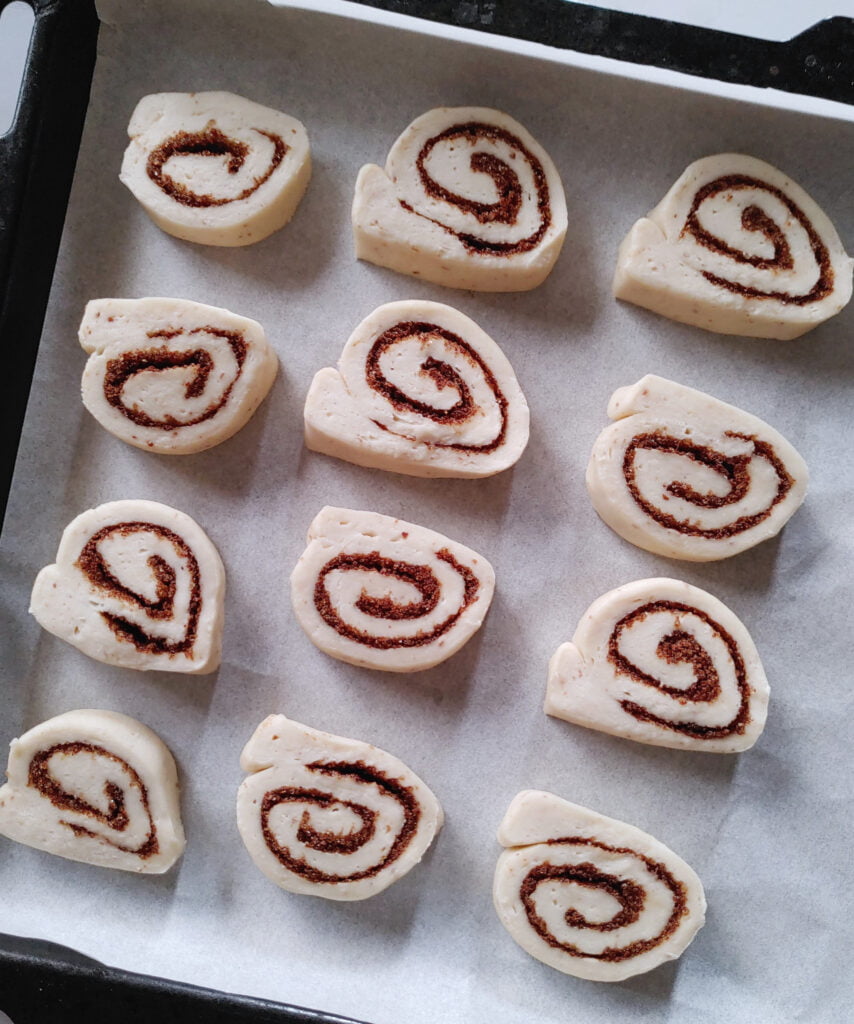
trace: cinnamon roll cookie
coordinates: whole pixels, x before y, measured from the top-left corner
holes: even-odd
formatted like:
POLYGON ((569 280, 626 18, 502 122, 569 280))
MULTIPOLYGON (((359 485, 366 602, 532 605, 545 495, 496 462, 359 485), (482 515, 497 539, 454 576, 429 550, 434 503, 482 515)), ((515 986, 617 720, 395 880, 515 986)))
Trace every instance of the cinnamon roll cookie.
POLYGON ((615 982, 640 974, 681 956, 704 922, 706 904, 702 884, 692 869, 663 844, 641 830, 566 801, 548 792, 529 790, 515 796, 498 831, 498 840, 505 849, 499 858, 494 879, 493 901, 502 924, 524 951, 559 971, 589 980, 615 982))
POLYGON ((705 591, 673 579, 647 579, 624 585, 598 598, 585 613, 570 643, 563 643, 550 660, 545 710, 548 714, 587 727, 652 745, 727 753, 745 750, 754 744, 764 728, 769 692, 766 676, 753 641, 743 624, 723 603, 705 591))
POLYGON ((776 168, 750 156, 723 154, 701 159, 690 165, 655 209, 635 224, 620 247, 614 281, 614 295, 675 320, 720 333, 779 339, 795 339, 839 312, 851 299, 853 262, 846 254, 830 220, 804 190, 776 168))
POLYGON ((274 883, 291 892, 347 901, 366 899, 385 889, 418 865, 443 823, 443 812, 434 794, 406 765, 392 755, 366 743, 321 732, 273 714, 261 723, 241 754, 241 768, 251 773, 239 788, 237 803, 238 827, 245 846, 258 868, 274 883))
POLYGON ((164 873, 184 852, 185 840, 180 814, 177 770, 171 753, 154 732, 132 718, 110 711, 78 710, 56 716, 12 740, 7 769, 8 782, 0 789, 0 834, 23 844, 75 861, 140 873, 164 873))
POLYGON ((202 92, 194 93, 159 93, 141 98, 127 127, 131 141, 125 152, 120 178, 160 228, 172 235, 188 241, 217 246, 244 246, 265 238, 290 221, 309 183, 311 168, 308 137, 302 124, 295 118, 227 92, 202 92))
POLYGON ((625 540, 654 553, 691 561, 708 561, 730 557, 776 535, 804 501, 809 474, 802 458, 782 435, 760 419, 708 395, 654 375, 647 375, 634 385, 618 389, 611 397, 607 414, 614 422, 597 437, 587 466, 586 484, 595 509, 602 519, 625 540))
POLYGON ((323 369, 315 376, 305 404, 305 433, 307 447, 360 465, 423 477, 484 477, 512 466, 523 453, 529 435, 529 410, 510 363, 494 341, 470 319, 450 306, 428 301, 402 301, 381 306, 357 327, 345 347, 336 369, 323 369))
POLYGON ((279 364, 260 324, 222 309, 176 298, 96 299, 87 304, 79 335, 81 346, 90 354, 82 379, 82 398, 87 409, 107 430, 133 446, 166 454, 186 454, 202 451, 227 439, 244 426, 269 391, 279 364))
POLYGON ((393 144, 384 169, 372 164, 363 167, 358 176, 352 213, 357 258, 448 287, 495 292, 529 290, 544 282, 560 252, 567 229, 566 203, 560 178, 549 156, 523 126, 500 111, 479 107, 437 108, 418 117, 393 144))
POLYGON ((126 500, 108 503, 82 513, 64 530, 55 563, 40 570, 33 588, 30 610, 42 627, 98 661, 129 668, 199 674, 213 672, 219 667, 226 573, 217 550, 199 526, 186 514, 153 501, 126 500))
POLYGON ((316 516, 308 531, 308 545, 291 576, 292 600, 297 619, 313 643, 330 656, 360 666, 395 672, 412 672, 430 668, 455 654, 481 626, 494 591, 494 573, 490 564, 479 554, 429 529, 378 513, 326 507, 316 516))

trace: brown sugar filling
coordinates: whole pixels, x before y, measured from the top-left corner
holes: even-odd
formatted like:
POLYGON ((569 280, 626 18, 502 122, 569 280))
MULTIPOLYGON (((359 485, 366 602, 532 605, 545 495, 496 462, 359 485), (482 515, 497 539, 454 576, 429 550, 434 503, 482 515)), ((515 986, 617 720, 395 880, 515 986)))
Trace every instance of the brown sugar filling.
POLYGON ((662 930, 654 936, 633 942, 623 947, 608 947, 598 954, 586 952, 574 944, 562 942, 551 933, 546 922, 537 912, 534 900, 537 887, 545 881, 567 882, 606 892, 620 903, 620 910, 607 922, 591 922, 571 907, 563 917, 571 927, 607 932, 633 923, 639 919, 644 909, 646 894, 641 884, 603 872, 590 862, 568 865, 556 865, 546 862, 533 867, 521 882, 520 897, 531 927, 549 946, 573 956, 615 963, 625 961, 648 952, 667 940, 676 931, 682 917, 688 913, 686 889, 664 865, 630 848, 617 848, 585 837, 568 837, 546 841, 551 845, 581 845, 631 857, 644 863, 647 869, 669 889, 673 898, 673 908, 662 930))
MULTIPOLYGON (((163 346, 126 352, 107 363, 103 384, 103 391, 106 401, 130 420, 140 426, 168 431, 181 427, 192 426, 209 420, 227 405, 233 389, 242 373, 248 347, 242 333, 222 330, 209 326, 202 326, 186 332, 189 337, 203 333, 224 339, 229 345, 237 363, 237 371, 218 401, 210 404, 199 414, 188 420, 180 420, 168 414, 161 419, 155 419, 137 407, 125 405, 123 392, 126 385, 136 374, 160 371, 183 367, 194 367, 195 371, 185 386, 185 398, 197 398, 203 394, 214 365, 213 357, 203 348, 178 351, 163 346)), ((148 338, 170 340, 185 334, 183 330, 170 331, 153 331, 148 333, 148 338)))
POLYGON ((182 205, 194 208, 221 206, 248 198, 269 179, 286 155, 288 147, 280 135, 260 129, 251 129, 273 142, 274 150, 268 166, 263 173, 255 177, 252 183, 235 196, 218 198, 208 194, 196 194, 184 184, 176 181, 165 171, 165 165, 170 158, 191 155, 199 155, 219 158, 226 157, 226 168, 229 175, 237 174, 243 166, 250 149, 246 143, 226 136, 211 120, 204 130, 197 132, 180 131, 168 138, 149 154, 146 166, 146 174, 163 192, 182 205))
POLYGON ((372 597, 364 591, 356 602, 356 609, 375 618, 396 621, 422 618, 435 609, 441 597, 441 584, 429 567, 385 558, 376 551, 365 554, 339 554, 326 563, 319 572, 314 589, 314 603, 323 620, 341 636, 374 649, 382 650, 417 647, 433 642, 451 629, 466 609, 476 598, 480 585, 477 576, 453 557, 446 548, 436 551, 436 557, 450 565, 464 580, 464 594, 460 607, 448 617, 428 631, 421 631, 411 636, 391 637, 375 636, 349 625, 336 612, 326 586, 326 578, 332 571, 369 571, 413 585, 421 595, 419 600, 405 604, 399 604, 389 597, 372 597))
POLYGON ((771 445, 750 435, 727 431, 724 436, 751 442, 753 446, 752 454, 729 456, 709 447, 694 444, 684 439, 657 432, 639 434, 632 438, 625 450, 623 460, 623 471, 628 489, 633 499, 646 514, 661 526, 689 536, 717 539, 731 537, 750 529, 767 519, 776 505, 784 499, 795 482, 771 445), (769 505, 757 513, 741 516, 733 522, 717 528, 704 528, 689 521, 679 520, 648 501, 641 495, 635 476, 635 458, 637 450, 652 450, 683 456, 714 471, 726 481, 729 490, 722 496, 711 493, 701 494, 683 481, 671 482, 665 489, 668 493, 701 508, 719 508, 738 503, 748 492, 751 483, 749 467, 751 460, 757 457, 764 459, 773 467, 778 479, 777 490, 769 505))
POLYGON ((50 773, 50 760, 56 756, 74 756, 85 754, 106 759, 119 766, 130 778, 129 785, 137 790, 148 821, 148 833, 139 847, 131 848, 77 823, 59 821, 76 835, 96 839, 123 852, 132 853, 144 860, 160 852, 156 827, 151 813, 147 789, 136 771, 124 760, 101 746, 82 742, 68 742, 54 745, 35 754, 30 761, 27 784, 36 789, 60 811, 70 811, 86 816, 118 833, 125 831, 130 823, 125 804, 125 796, 121 786, 110 780, 105 781, 103 790, 108 802, 106 812, 92 805, 82 798, 64 789, 50 773))
POLYGON ((151 554, 146 561, 156 582, 156 598, 152 600, 125 587, 110 571, 99 549, 101 542, 112 536, 129 537, 137 533, 151 533, 169 542, 186 563, 191 586, 187 622, 183 637, 176 642, 148 633, 139 625, 113 613, 100 611, 102 617, 119 640, 129 642, 141 653, 171 655, 183 653, 192 659, 192 649, 196 639, 199 618, 202 606, 200 569, 193 551, 179 535, 165 527, 145 522, 123 522, 104 527, 91 536, 81 551, 76 564, 91 585, 130 606, 141 609, 152 619, 164 621, 173 618, 176 587, 176 575, 174 569, 159 555, 151 554))
POLYGON ((426 169, 426 162, 434 147, 441 142, 458 138, 474 148, 480 140, 504 143, 523 157, 531 169, 537 194, 538 227, 531 235, 515 242, 491 242, 470 233, 460 232, 433 218, 419 212, 404 200, 399 200, 401 207, 413 214, 430 221, 456 237, 468 251, 489 256, 508 256, 529 251, 538 245, 551 224, 550 196, 545 172, 539 159, 512 133, 497 126, 478 122, 471 122, 450 127, 425 142, 416 160, 416 167, 426 196, 445 202, 475 217, 480 224, 496 223, 515 225, 523 200, 523 189, 516 171, 507 163, 490 152, 472 152, 470 166, 473 172, 487 174, 493 179, 499 198, 493 203, 481 203, 455 193, 436 182, 426 169))
POLYGON ((403 821, 386 855, 378 862, 362 870, 348 874, 333 874, 314 867, 305 859, 294 856, 288 848, 280 843, 270 825, 270 815, 277 806, 290 803, 305 804, 319 808, 345 807, 360 819, 362 825, 358 830, 342 834, 319 831, 312 827, 310 810, 303 810, 295 838, 310 849, 347 856, 354 854, 376 835, 378 812, 355 801, 339 799, 334 794, 316 788, 284 787, 269 791, 263 797, 260 813, 261 830, 267 847, 285 868, 310 882, 332 884, 358 881, 376 876, 400 857, 416 834, 421 815, 420 804, 412 789, 397 779, 390 778, 382 771, 359 760, 352 762, 314 762, 305 766, 308 770, 336 779, 350 779, 361 785, 374 786, 385 796, 393 798, 403 810, 403 821))
MULTIPOLYGON (((494 397, 500 413, 501 421, 498 433, 492 440, 479 445, 456 443, 445 444, 422 442, 432 447, 468 452, 488 453, 494 451, 504 443, 507 429, 507 401, 493 373, 477 351, 467 342, 453 332, 432 323, 405 320, 382 333, 373 344, 366 358, 366 379, 369 386, 384 398, 398 411, 415 413, 439 423, 461 424, 471 419, 478 411, 470 390, 457 370, 447 362, 428 356, 421 365, 421 372, 430 377, 438 389, 453 388, 459 396, 455 404, 446 409, 441 409, 408 396, 385 377, 380 364, 381 357, 397 343, 412 338, 420 339, 424 348, 431 337, 439 337, 482 374, 494 397)), ((397 433, 374 420, 377 426, 392 433, 397 433)))
POLYGON ((763 181, 744 175, 726 175, 706 184, 696 192, 681 235, 690 235, 704 248, 730 258, 739 263, 773 271, 789 271, 795 266, 789 244, 781 228, 757 205, 749 205, 742 211, 741 226, 748 231, 761 233, 773 246, 774 256, 769 258, 749 254, 729 245, 704 228, 699 221, 699 208, 706 200, 723 192, 732 192, 748 189, 756 189, 770 194, 782 203, 807 234, 819 272, 818 279, 808 293, 799 296, 780 291, 767 291, 728 280, 707 271, 702 271, 702 276, 712 283, 731 292, 758 299, 772 299, 788 304, 803 306, 824 299, 833 290, 834 276, 829 251, 806 215, 782 190, 763 181))
POLYGON ((680 615, 696 617, 708 625, 725 645, 733 665, 740 699, 738 710, 730 722, 721 726, 707 726, 696 723, 673 721, 657 716, 641 705, 628 699, 620 701, 621 707, 635 718, 698 739, 716 739, 743 734, 750 721, 749 706, 751 691, 743 658, 736 642, 730 633, 701 609, 675 601, 661 600, 642 605, 618 621, 615 625, 608 642, 608 658, 618 673, 673 697, 681 703, 713 703, 721 693, 720 678, 709 655, 692 635, 680 628, 680 615), (685 689, 668 686, 627 659, 619 650, 622 633, 652 614, 664 611, 673 614, 676 627, 659 642, 656 654, 669 664, 688 663, 694 669, 694 682, 685 689))

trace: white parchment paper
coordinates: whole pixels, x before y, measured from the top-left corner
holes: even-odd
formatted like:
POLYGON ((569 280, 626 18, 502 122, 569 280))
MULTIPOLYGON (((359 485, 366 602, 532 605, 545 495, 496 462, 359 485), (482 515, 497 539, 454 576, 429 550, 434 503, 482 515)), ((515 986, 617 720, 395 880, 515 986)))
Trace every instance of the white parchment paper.
POLYGON ((0 839, 0 930, 62 942, 116 966, 347 1014, 379 1024, 607 1022, 842 1022, 850 1019, 851 767, 852 507, 851 422, 853 308, 796 343, 752 341, 706 334, 612 300, 610 284, 617 245, 634 220, 654 206, 690 160, 716 151, 745 151, 781 167, 807 188, 854 248, 853 125, 754 106, 312 12, 273 9, 259 2, 110 3, 3 541, 0 742, 71 707, 110 708, 135 716, 159 732, 180 763, 188 850, 166 877, 137 877, 75 864, 0 839), (349 221, 353 183, 363 162, 383 162, 394 137, 419 113, 442 104, 497 106, 522 121, 553 156, 565 183, 570 214, 568 242, 551 278, 532 294, 453 293, 353 260, 349 221), (456 304, 497 340, 513 363, 532 410, 531 445, 515 470, 484 481, 428 481, 369 471, 305 451, 301 406, 314 371, 335 362, 351 329, 378 304, 422 296, 456 304), (797 446, 813 471, 808 500, 779 538, 725 563, 699 565, 669 561, 629 546, 596 518, 583 485, 584 466, 612 391, 650 371, 699 388, 765 418, 797 446), (645 747, 549 719, 541 712, 548 658, 596 596, 623 582, 669 574, 708 589, 742 617, 759 647, 773 691, 768 726, 756 748, 736 758, 645 747), (490 904, 496 828, 511 798, 522 788, 544 788, 650 831, 686 859, 705 881, 708 923, 679 963, 612 987, 566 977, 527 957, 503 931, 490 904), (261 718, 278 710, 317 728, 368 740, 404 758, 441 797, 448 822, 425 861, 386 893, 366 903, 340 904, 280 892, 253 867, 240 842, 233 813, 240 751, 261 718), (37 569, 53 560, 62 529, 80 510, 128 496, 164 501, 194 516, 220 548, 229 575, 223 665, 214 677, 143 674, 98 664, 43 632, 26 612, 37 569), (497 596, 482 632, 451 662, 415 676, 396 677, 336 663, 312 647, 293 618, 286 584, 312 516, 326 503, 377 510, 436 528, 482 552, 497 568, 497 596), (237 437, 202 455, 168 458, 130 448, 102 430, 79 403, 79 380, 86 359, 75 334, 88 298, 173 295, 225 306, 264 323, 283 370, 261 411, 237 437), (249 249, 210 249, 172 239, 154 226, 117 179, 130 111, 146 92, 227 89, 298 116, 309 128, 314 178, 293 223, 249 249))

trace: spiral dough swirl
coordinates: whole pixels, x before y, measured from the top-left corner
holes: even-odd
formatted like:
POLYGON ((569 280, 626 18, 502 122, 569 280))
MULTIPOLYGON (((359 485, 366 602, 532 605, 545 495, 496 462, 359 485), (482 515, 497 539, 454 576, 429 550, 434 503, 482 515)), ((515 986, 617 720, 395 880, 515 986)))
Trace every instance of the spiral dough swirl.
POLYGON ((204 326, 185 332, 181 330, 148 332, 148 338, 170 340, 179 336, 210 335, 222 339, 228 344, 237 365, 237 371, 217 399, 200 412, 185 419, 179 419, 170 413, 159 418, 152 417, 135 405, 126 405, 124 395, 125 386, 138 374, 164 371, 179 368, 192 367, 195 371, 184 387, 184 397, 189 400, 203 395, 215 366, 215 358, 203 347, 182 351, 178 351, 165 347, 129 351, 108 361, 103 381, 104 396, 109 404, 127 418, 139 426, 171 431, 178 427, 186 427, 205 422, 215 416, 228 402, 234 387, 241 375, 247 351, 246 341, 240 333, 204 326))
POLYGON ((709 726, 696 723, 673 721, 654 714, 637 702, 627 699, 620 700, 620 706, 633 717, 698 739, 723 738, 744 732, 750 720, 749 709, 751 692, 743 657, 733 636, 710 616, 699 608, 669 600, 660 600, 641 605, 615 623, 608 641, 608 658, 618 673, 666 694, 683 704, 687 702, 714 704, 721 695, 720 675, 711 656, 691 633, 682 627, 682 618, 697 618, 726 646, 740 697, 737 711, 731 721, 721 726, 709 726), (669 664, 688 663, 694 670, 694 682, 687 688, 669 686, 640 668, 621 652, 620 644, 624 634, 651 615, 663 612, 673 616, 674 628, 660 639, 656 648, 656 655, 669 664))
POLYGON ((103 791, 107 801, 107 810, 101 810, 83 798, 66 790, 51 773, 50 759, 58 756, 67 758, 85 755, 110 762, 110 767, 117 766, 127 778, 127 786, 136 790, 148 823, 147 833, 141 844, 132 848, 124 845, 100 831, 95 831, 83 825, 66 821, 59 821, 77 836, 84 836, 102 841, 120 851, 134 854, 145 860, 159 853, 157 829, 151 813, 147 789, 135 769, 123 759, 101 746, 82 742, 67 742, 54 745, 35 754, 30 761, 27 783, 37 790, 58 809, 86 816, 119 835, 127 829, 131 819, 127 811, 125 790, 109 778, 105 781, 103 791))
POLYGON ((668 940, 677 929, 687 909, 685 886, 663 864, 628 847, 616 847, 585 837, 567 837, 548 840, 547 845, 559 848, 579 847, 591 850, 591 859, 579 862, 556 864, 545 861, 530 869, 522 881, 519 894, 528 921, 534 931, 551 947, 571 956, 616 963, 634 958, 650 951, 668 940), (626 876, 626 871, 611 873, 596 863, 596 850, 607 854, 630 858, 668 890, 672 900, 672 908, 663 927, 653 936, 632 941, 622 946, 610 946, 599 952, 584 951, 577 943, 561 941, 554 935, 536 907, 535 896, 539 886, 548 882, 568 883, 603 892, 618 902, 619 910, 605 922, 590 921, 571 906, 563 915, 567 925, 574 928, 608 933, 643 920, 647 897, 644 885, 626 876))
POLYGON ((452 628, 466 609, 476 598, 480 585, 478 578, 470 569, 458 562, 447 548, 436 551, 436 557, 450 566, 462 578, 464 590, 461 605, 448 616, 428 630, 420 631, 414 635, 390 637, 370 634, 347 623, 335 609, 326 584, 327 575, 335 571, 361 571, 375 573, 415 586, 421 596, 419 600, 401 605, 389 597, 372 597, 363 590, 355 604, 358 610, 376 619, 393 621, 414 620, 427 616, 437 607, 442 596, 442 585, 429 566, 388 559, 375 551, 363 555, 343 553, 329 560, 318 575, 314 592, 315 607, 325 622, 341 636, 378 650, 417 647, 432 643, 452 628))
POLYGON ((204 130, 196 132, 179 131, 164 141, 149 154, 146 166, 146 171, 151 181, 167 195, 182 205, 193 208, 200 208, 222 206, 247 199, 269 179, 286 155, 288 148, 281 136, 270 131, 255 128, 251 129, 269 140, 274 145, 268 166, 235 196, 218 197, 205 193, 199 194, 192 191, 187 185, 172 178, 165 170, 166 163, 174 157, 197 155, 227 160, 225 165, 228 175, 235 175, 241 170, 250 152, 249 144, 225 135, 212 121, 204 130))
POLYGON ((663 527, 689 536, 715 539, 730 537, 751 529, 766 520, 789 492, 794 482, 772 445, 753 436, 727 431, 723 436, 751 443, 752 453, 740 455, 727 455, 708 446, 698 445, 662 432, 636 434, 626 447, 623 459, 623 475, 632 498, 645 513, 663 527), (636 476, 636 457, 638 451, 651 451, 682 456, 694 463, 711 470, 727 483, 727 491, 722 497, 713 493, 700 493, 686 481, 672 481, 663 488, 668 494, 687 502, 698 510, 723 508, 737 504, 747 496, 751 487, 750 465, 753 459, 761 459, 770 466, 777 479, 776 491, 767 506, 752 514, 741 515, 732 522, 718 527, 704 527, 695 520, 679 519, 642 495, 636 476))
POLYGON ((402 809, 402 821, 387 852, 380 861, 364 869, 347 874, 333 874, 315 867, 305 859, 296 856, 276 837, 270 823, 270 815, 276 807, 285 804, 306 805, 294 837, 309 850, 346 856, 354 854, 375 838, 381 827, 380 812, 356 801, 342 799, 323 789, 286 786, 269 791, 264 795, 261 806, 261 829, 267 847, 287 870, 313 883, 333 883, 354 882, 374 877, 399 858, 410 843, 417 830, 421 813, 419 803, 412 789, 362 761, 316 762, 306 765, 307 770, 335 779, 347 779, 379 791, 382 796, 392 798, 402 809), (315 830, 311 823, 311 808, 344 807, 362 821, 359 830, 342 834, 315 830))
POLYGON ((152 634, 137 623, 111 612, 101 611, 101 616, 118 639, 132 644, 138 651, 149 654, 167 654, 190 653, 195 642, 202 605, 200 571, 198 562, 190 546, 174 531, 150 522, 120 522, 100 529, 86 542, 77 561, 77 566, 92 586, 133 608, 142 610, 152 621, 168 621, 174 618, 177 587, 177 571, 161 556, 152 553, 146 561, 155 582, 155 598, 151 599, 128 588, 111 571, 100 549, 101 543, 112 538, 129 538, 136 534, 152 534, 169 543, 186 566, 190 584, 187 620, 182 637, 176 641, 152 634))
POLYGON ((430 221, 457 238, 469 252, 499 257, 528 252, 537 247, 546 233, 552 221, 549 189, 542 163, 515 134, 499 126, 480 122, 469 122, 452 126, 425 141, 416 159, 416 169, 425 194, 428 198, 446 203, 483 225, 500 224, 511 227, 517 224, 523 211, 525 194, 517 172, 511 164, 517 153, 522 156, 530 171, 536 194, 536 227, 530 234, 515 241, 494 241, 477 234, 459 230, 438 219, 419 212, 406 200, 399 200, 401 206, 409 212, 430 221), (505 160, 494 153, 474 150, 470 158, 470 169, 476 174, 485 174, 492 178, 498 198, 492 203, 475 201, 445 187, 432 177, 426 164, 434 149, 440 144, 460 139, 474 149, 480 141, 504 145, 509 150, 505 160))
POLYGON ((816 265, 817 277, 809 291, 802 295, 778 290, 766 290, 737 282, 705 270, 701 273, 706 280, 731 292, 754 299, 772 299, 787 304, 801 306, 820 301, 832 292, 834 285, 834 273, 829 250, 802 209, 779 188, 748 175, 731 174, 719 177, 700 188, 693 199, 682 233, 690 236, 702 247, 716 254, 732 259, 735 263, 773 272, 794 270, 795 262, 785 228, 790 229, 791 221, 796 222, 805 233, 816 265), (702 204, 724 194, 734 195, 745 190, 755 190, 773 197, 786 209, 789 223, 781 226, 755 202, 745 206, 741 215, 741 227, 746 231, 761 234, 773 248, 773 256, 767 257, 747 253, 713 234, 702 226, 700 215, 702 204))
MULTIPOLYGON (((373 344, 366 359, 366 380, 369 387, 389 402, 396 410, 419 415, 440 424, 464 424, 472 420, 478 412, 478 406, 469 387, 459 372, 448 362, 428 356, 421 365, 422 372, 429 376, 439 389, 453 388, 458 396, 456 403, 444 410, 408 395, 386 377, 380 364, 382 356, 395 346, 411 340, 422 343, 433 337, 440 337, 452 352, 459 355, 482 375, 493 397, 500 414, 500 426, 495 437, 481 444, 424 442, 433 446, 465 452, 493 452, 503 444, 507 431, 508 403, 492 371, 478 352, 457 334, 432 323, 407 321, 399 323, 382 333, 373 344)), ((391 432, 389 428, 374 420, 375 425, 391 432)))

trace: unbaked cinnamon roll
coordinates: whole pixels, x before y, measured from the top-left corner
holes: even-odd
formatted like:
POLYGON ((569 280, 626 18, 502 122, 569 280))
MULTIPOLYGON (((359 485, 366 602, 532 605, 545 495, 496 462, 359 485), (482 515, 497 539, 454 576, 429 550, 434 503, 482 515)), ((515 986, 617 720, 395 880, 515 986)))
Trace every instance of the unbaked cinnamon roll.
POLYGON ((429 529, 378 513, 326 507, 315 518, 308 532, 308 544, 291 576, 292 603, 299 623, 313 643, 330 656, 355 665, 396 672, 412 672, 430 668, 455 654, 478 630, 488 610, 494 590, 494 573, 489 563, 476 552, 429 529))
POLYGON ((213 672, 219 667, 223 618, 225 572, 217 550, 199 526, 188 515, 152 501, 128 500, 108 503, 82 513, 64 530, 55 563, 40 570, 33 588, 30 610, 41 626, 98 661, 129 668, 201 674, 213 672))
POLYGON ((185 454, 203 451, 227 439, 244 426, 269 391, 278 369, 278 360, 259 323, 221 309, 186 300, 160 298, 92 300, 87 305, 79 333, 81 346, 90 354, 82 379, 82 398, 87 409, 111 433, 135 447, 167 454, 185 454))
POLYGON ((566 205, 561 180, 549 156, 523 126, 500 111, 480 107, 436 108, 415 119, 393 145, 384 169, 372 164, 363 167, 358 176, 352 214, 357 258, 449 287, 485 291, 512 291, 533 289, 547 277, 560 253, 567 227, 566 205))
POLYGON ((134 719, 111 711, 79 710, 62 714, 34 727, 11 743, 7 772, 8 781, 0 790, 0 834, 18 842, 72 860, 139 873, 163 873, 184 853, 185 841, 180 815, 177 769, 169 751, 155 733, 134 719))
POLYGON ((776 535, 804 501, 809 475, 803 459, 786 439, 761 419, 701 392, 650 374, 634 385, 618 389, 611 397, 607 413, 614 422, 597 437, 588 463, 586 484, 595 509, 604 521, 621 536, 640 547, 662 555, 692 561, 708 561, 730 557, 776 535))
POLYGON ((571 642, 562 644, 550 660, 545 710, 549 714, 583 726, 648 744, 721 753, 739 752, 753 746, 764 728, 770 689, 755 645, 743 624, 723 603, 703 590, 680 581, 662 578, 637 581, 614 589, 594 602, 583 616, 571 642))
POLYGON ((779 339, 797 338, 839 312, 851 300, 853 262, 847 255, 831 221, 803 189, 777 169, 753 157, 723 153, 693 162, 652 212, 636 223, 620 247, 614 281, 614 295, 670 318, 720 333, 779 339))
POLYGON ((528 442, 529 410, 510 363, 494 341, 471 320, 450 306, 429 301, 404 301, 382 305, 356 328, 345 347, 337 367, 322 370, 315 376, 304 407, 307 447, 367 467, 426 477, 481 477, 497 473, 516 463, 528 442))
POLYGON ((131 141, 125 153, 120 178, 158 226, 171 235, 193 242, 221 246, 242 246, 257 242, 283 227, 292 218, 310 180, 311 168, 308 138, 304 126, 295 118, 227 92, 202 92, 194 93, 161 93, 142 97, 127 128, 131 141))
POLYGON ((412 869, 421 860, 442 825, 443 812, 434 794, 403 762, 370 744, 329 734, 294 722, 281 715, 271 715, 261 723, 241 754, 241 767, 251 775, 240 786, 237 802, 238 827, 247 850, 258 868, 272 881, 287 891, 339 900, 362 900, 381 892, 412 869))
POLYGON ((499 919, 518 944, 529 954, 559 971, 589 980, 615 982, 643 973, 680 956, 703 924, 706 905, 702 884, 692 869, 663 844, 641 830, 566 801, 550 793, 530 790, 519 793, 511 804, 497 834, 504 849, 496 867, 493 895, 499 919))

